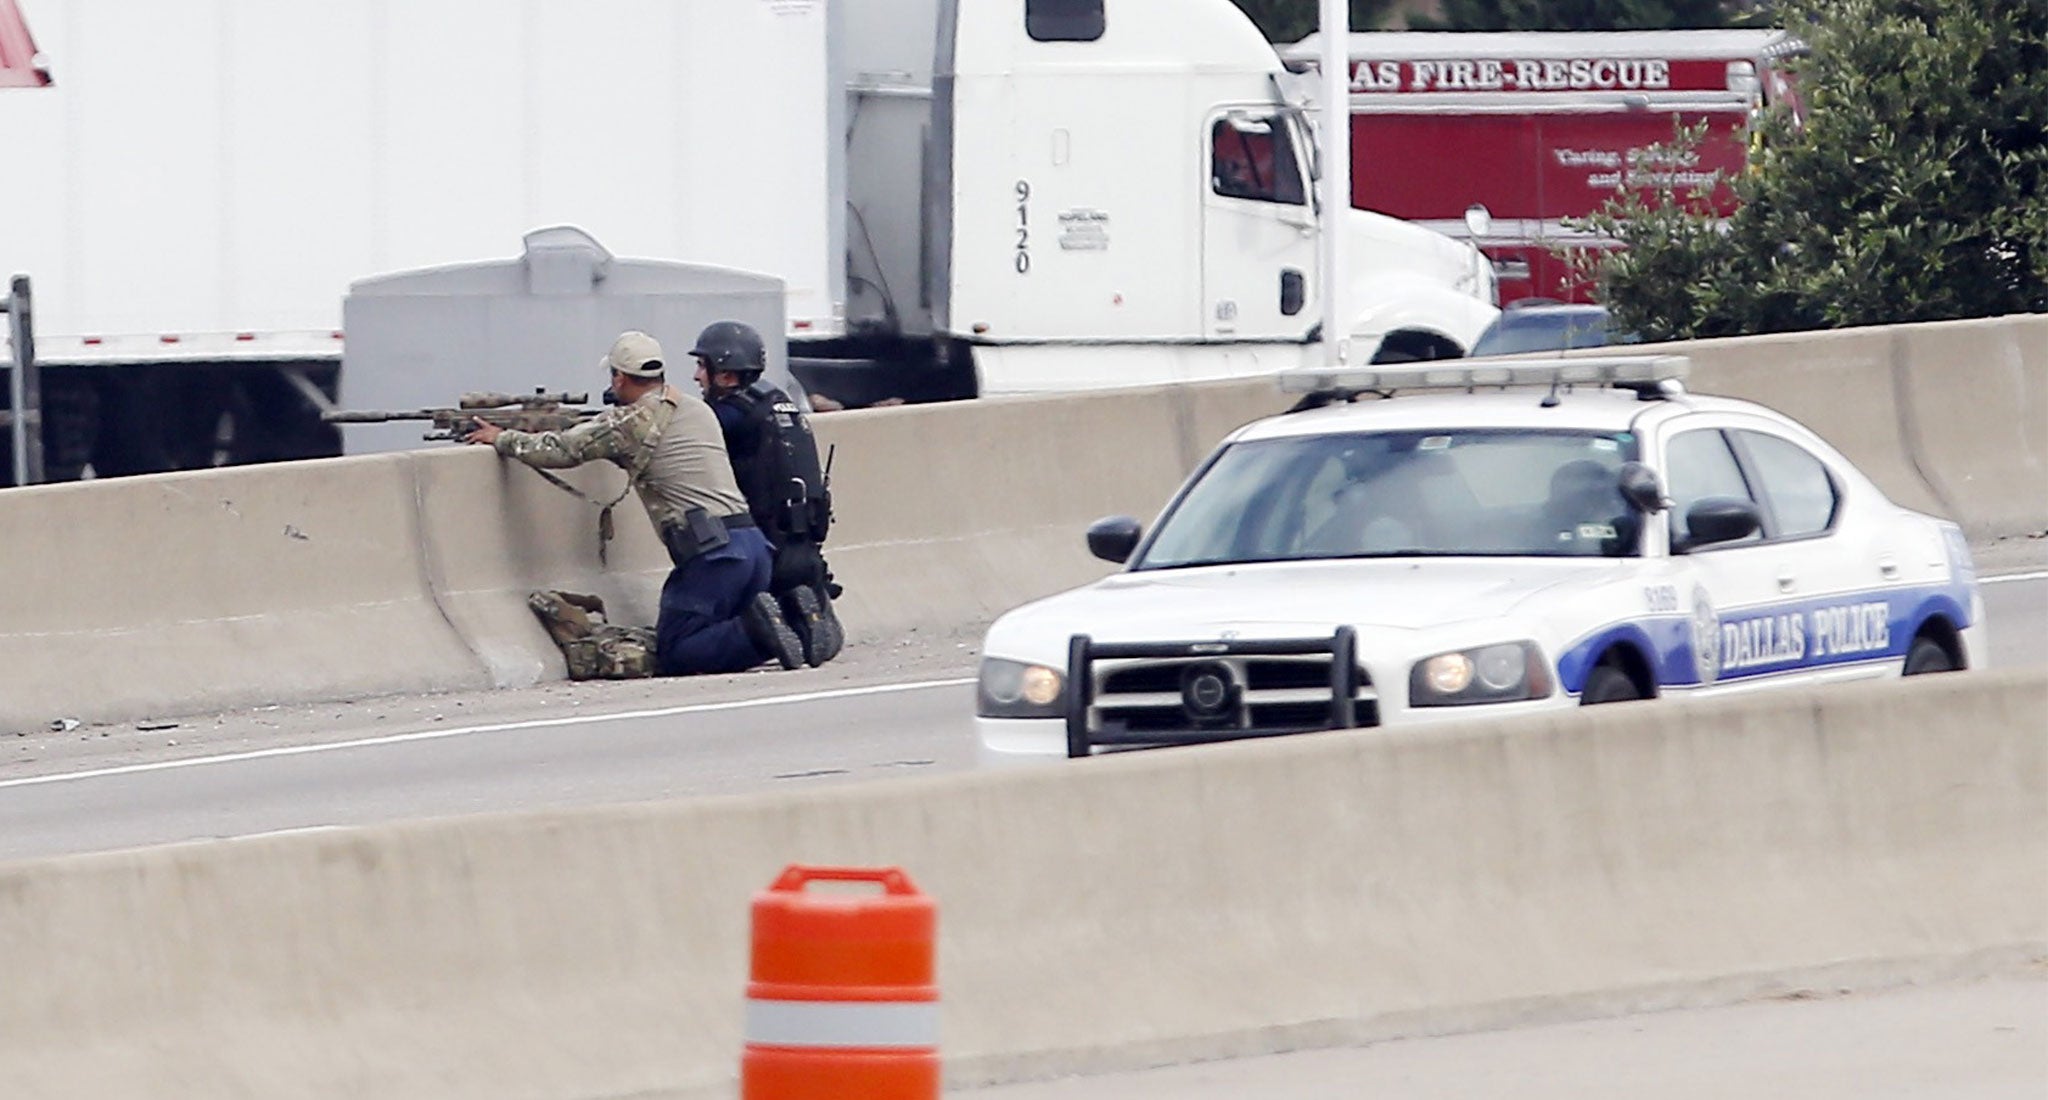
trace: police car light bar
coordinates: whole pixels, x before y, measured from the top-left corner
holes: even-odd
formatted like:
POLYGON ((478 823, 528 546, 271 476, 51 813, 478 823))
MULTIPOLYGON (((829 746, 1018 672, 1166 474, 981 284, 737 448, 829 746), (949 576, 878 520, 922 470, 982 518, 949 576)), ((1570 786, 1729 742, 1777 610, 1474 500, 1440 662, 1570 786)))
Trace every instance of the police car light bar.
POLYGON ((1286 393, 1351 392, 1569 384, 1610 385, 1658 383, 1683 380, 1689 373, 1689 358, 1677 355, 1502 361, 1443 360, 1405 364, 1289 369, 1278 373, 1280 388, 1286 393))

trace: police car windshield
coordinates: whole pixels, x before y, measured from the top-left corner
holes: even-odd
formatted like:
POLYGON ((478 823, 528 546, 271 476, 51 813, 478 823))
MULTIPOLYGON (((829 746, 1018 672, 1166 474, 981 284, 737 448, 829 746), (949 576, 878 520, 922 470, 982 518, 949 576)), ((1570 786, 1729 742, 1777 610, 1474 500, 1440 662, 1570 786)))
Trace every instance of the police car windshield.
POLYGON ((1135 569, 1141 570, 1252 562, 1403 556, 1635 556, 1642 522, 1618 491, 1620 466, 1635 457, 1636 441, 1627 433, 1500 430, 1441 430, 1324 435, 1261 440, 1234 444, 1217 457, 1164 519, 1135 569))

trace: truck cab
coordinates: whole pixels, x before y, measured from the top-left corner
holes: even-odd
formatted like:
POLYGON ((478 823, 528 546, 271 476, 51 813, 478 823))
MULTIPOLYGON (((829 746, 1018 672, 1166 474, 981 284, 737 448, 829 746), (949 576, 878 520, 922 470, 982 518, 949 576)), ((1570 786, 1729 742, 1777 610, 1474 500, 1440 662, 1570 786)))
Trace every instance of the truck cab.
POLYGON ((926 286, 935 333, 969 346, 985 394, 1137 384, 1259 373, 1299 365, 1314 352, 1325 293, 1316 276, 1325 223, 1339 227, 1350 258, 1351 333, 1399 359, 1459 355, 1495 313, 1491 274, 1470 249, 1438 233, 1361 210, 1323 219, 1313 202, 1316 142, 1300 106, 1283 96, 1281 58, 1230 0, 951 0, 942 5, 933 90, 933 144, 925 192, 926 286))

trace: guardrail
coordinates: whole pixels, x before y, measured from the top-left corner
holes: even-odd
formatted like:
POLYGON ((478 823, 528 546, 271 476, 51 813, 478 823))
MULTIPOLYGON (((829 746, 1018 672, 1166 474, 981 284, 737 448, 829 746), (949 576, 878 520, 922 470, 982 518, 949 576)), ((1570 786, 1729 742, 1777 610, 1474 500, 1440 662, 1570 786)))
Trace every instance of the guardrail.
POLYGON ((293 834, 0 865, 0 1095, 124 1100, 176 1096, 491 1098, 729 1097, 743 1042, 749 898, 788 863, 903 867, 940 906, 941 1049, 952 1086, 1128 1067, 1977 974, 2027 964, 2048 949, 2048 669, 2034 667, 1671 704, 1647 703, 1410 731, 1339 732, 819 790, 293 834))
MULTIPOLYGON (((592 511, 522 468, 474 448, 231 468, 22 489, 0 494, 0 556, 10 575, 0 590, 0 729, 39 726, 59 716, 106 721, 396 692, 515 686, 562 675, 561 658, 523 602, 534 587, 596 591, 627 620, 651 621, 667 560, 638 509, 622 509, 610 566, 599 564, 592 511)), ((854 643, 972 627, 1017 603, 1104 575, 1081 539, 1086 523, 1109 512, 1151 516, 1198 460, 1230 429, 1289 403, 1267 379, 1036 398, 1013 398, 830 414, 815 420, 822 443, 838 445, 835 494, 840 520, 828 551, 847 593, 839 608, 854 643)), ((1798 416, 1841 449, 1902 505, 1955 515, 1980 540, 2048 528, 2048 319, 2032 316, 1684 344, 1697 390, 1754 398, 1798 416)), ((573 471, 581 485, 616 490, 621 475, 609 467, 573 471)))

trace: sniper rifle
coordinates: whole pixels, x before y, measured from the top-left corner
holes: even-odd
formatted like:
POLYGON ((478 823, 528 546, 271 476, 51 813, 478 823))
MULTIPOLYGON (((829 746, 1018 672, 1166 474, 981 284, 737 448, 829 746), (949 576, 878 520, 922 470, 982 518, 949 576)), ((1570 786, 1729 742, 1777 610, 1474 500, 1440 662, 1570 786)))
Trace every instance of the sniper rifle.
POLYGON ((430 441, 461 441, 474 426, 472 420, 481 420, 506 429, 533 432, 564 430, 599 414, 602 409, 579 407, 588 402, 588 393, 571 393, 538 389, 533 394, 515 395, 497 392, 472 392, 461 394, 457 406, 408 410, 331 410, 321 413, 324 423, 376 423, 400 421, 431 421, 433 429, 421 437, 430 441))

